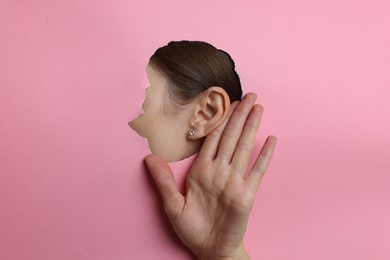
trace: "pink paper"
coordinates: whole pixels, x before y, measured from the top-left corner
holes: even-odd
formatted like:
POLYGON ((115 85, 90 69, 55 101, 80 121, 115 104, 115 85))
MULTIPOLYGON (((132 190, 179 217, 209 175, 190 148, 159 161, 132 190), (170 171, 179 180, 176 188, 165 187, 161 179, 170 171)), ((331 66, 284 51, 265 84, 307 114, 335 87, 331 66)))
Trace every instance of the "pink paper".
MULTIPOLYGON (((1 0, 0 8, 0 260, 83 259, 192 259, 191 254, 178 241, 164 215, 158 194, 143 164, 143 157, 149 153, 147 143, 128 127, 127 122, 139 113, 147 84, 145 69, 148 59, 155 49, 175 39, 203 40, 229 52, 235 61, 245 92, 254 91, 265 108, 257 150, 267 134, 275 134, 279 140, 274 159, 262 183, 249 223, 245 244, 253 259, 390 259, 390 221, 390 125, 389 121, 390 101, 390 68, 389 1, 374 0, 348 1, 123 1, 80 0, 58 1, 29 1, 1 0)), ((183 186, 190 159, 173 165, 179 184, 183 186)))

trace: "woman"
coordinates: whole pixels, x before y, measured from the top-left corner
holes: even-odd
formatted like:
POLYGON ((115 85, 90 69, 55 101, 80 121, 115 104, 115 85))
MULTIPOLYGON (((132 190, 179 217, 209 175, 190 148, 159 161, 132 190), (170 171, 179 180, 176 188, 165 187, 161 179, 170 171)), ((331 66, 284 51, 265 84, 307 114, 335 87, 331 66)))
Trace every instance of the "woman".
MULTIPOLYGON (((173 83, 160 67, 168 64, 159 65, 152 57, 147 70, 152 90, 148 90, 146 99, 143 106, 146 114, 129 124, 140 134, 148 138, 152 152, 158 154, 161 150, 154 148, 154 144, 170 147, 170 144, 157 138, 165 139, 163 133, 170 137, 170 131, 175 131, 178 140, 177 147, 180 152, 186 152, 184 156, 188 156, 200 149, 199 153, 187 177, 186 195, 181 194, 177 187, 171 170, 165 161, 155 154, 148 155, 145 159, 146 164, 162 196, 165 210, 174 229, 185 245, 189 247, 198 259, 250 259, 249 255, 246 251, 243 242, 249 216, 259 185, 271 159, 276 143, 276 138, 272 136, 268 137, 260 152, 256 161, 250 172, 246 176, 246 171, 249 159, 255 140, 263 110, 260 105, 255 105, 256 95, 252 93, 247 94, 240 102, 236 101, 230 106, 230 99, 241 99, 235 97, 231 98, 226 89, 215 83, 201 92, 184 100, 171 93, 169 88, 173 83), (147 122, 163 128, 163 132, 153 132, 154 129, 141 129, 147 122), (178 135, 188 126, 192 127, 184 139, 178 135), (164 102, 169 100, 176 100, 183 108, 164 102), (192 147, 188 150, 180 146, 180 141, 192 147), (147 114, 149 110, 158 113, 155 118, 152 114, 147 114)), ((175 145, 168 149, 176 155, 165 157, 174 160, 183 156, 175 151, 175 145)), ((241 86, 237 94, 241 98, 241 86)))
POLYGON ((242 92, 239 77, 235 70, 235 65, 229 54, 205 42, 195 41, 180 41, 178 42, 171 42, 167 45, 160 48, 152 55, 146 70, 150 85, 147 89, 143 106, 144 113, 128 124, 140 135, 147 138, 151 151, 165 160, 169 162, 181 160, 198 152, 205 137, 223 122, 223 120, 227 117, 231 102, 241 100, 242 92))

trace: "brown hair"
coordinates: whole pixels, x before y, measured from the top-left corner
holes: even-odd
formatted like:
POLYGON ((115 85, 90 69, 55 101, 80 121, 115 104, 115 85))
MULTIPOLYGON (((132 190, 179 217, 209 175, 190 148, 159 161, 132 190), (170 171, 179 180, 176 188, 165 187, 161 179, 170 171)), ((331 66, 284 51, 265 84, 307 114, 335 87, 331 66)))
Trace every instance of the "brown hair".
POLYGON ((169 86, 167 94, 180 104, 185 104, 212 86, 218 86, 224 89, 227 93, 231 102, 241 100, 242 92, 240 80, 235 68, 235 64, 231 57, 227 52, 218 49, 208 43, 199 41, 171 41, 165 46, 159 48, 150 58, 149 64, 161 72, 168 82, 169 86))

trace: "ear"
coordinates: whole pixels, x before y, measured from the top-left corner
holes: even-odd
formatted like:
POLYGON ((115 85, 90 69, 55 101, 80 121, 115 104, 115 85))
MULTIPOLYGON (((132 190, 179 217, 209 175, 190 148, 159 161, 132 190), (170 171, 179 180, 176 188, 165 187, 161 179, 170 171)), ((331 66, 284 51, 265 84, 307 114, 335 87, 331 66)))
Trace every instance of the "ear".
POLYGON ((196 134, 192 136, 187 136, 192 140, 202 138, 206 136, 219 126, 225 120, 228 115, 230 107, 230 99, 228 95, 225 90, 218 86, 214 86, 209 88, 196 99, 196 103, 195 108, 192 112, 192 115, 190 119, 190 126, 194 129, 196 134))

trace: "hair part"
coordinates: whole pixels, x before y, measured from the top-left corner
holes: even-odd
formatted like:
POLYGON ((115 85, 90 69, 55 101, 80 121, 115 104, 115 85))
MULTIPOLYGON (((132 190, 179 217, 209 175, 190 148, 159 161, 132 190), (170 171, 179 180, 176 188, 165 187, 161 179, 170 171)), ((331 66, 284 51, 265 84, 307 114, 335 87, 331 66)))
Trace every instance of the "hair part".
POLYGON ((159 48, 150 58, 149 63, 153 68, 158 70, 167 79, 168 85, 168 96, 174 100, 173 104, 185 105, 209 88, 214 86, 218 86, 224 89, 230 98, 230 102, 241 100, 242 94, 242 90, 240 80, 235 68, 235 64, 232 58, 227 52, 218 49, 208 43, 200 41, 171 41, 165 46, 159 48))

